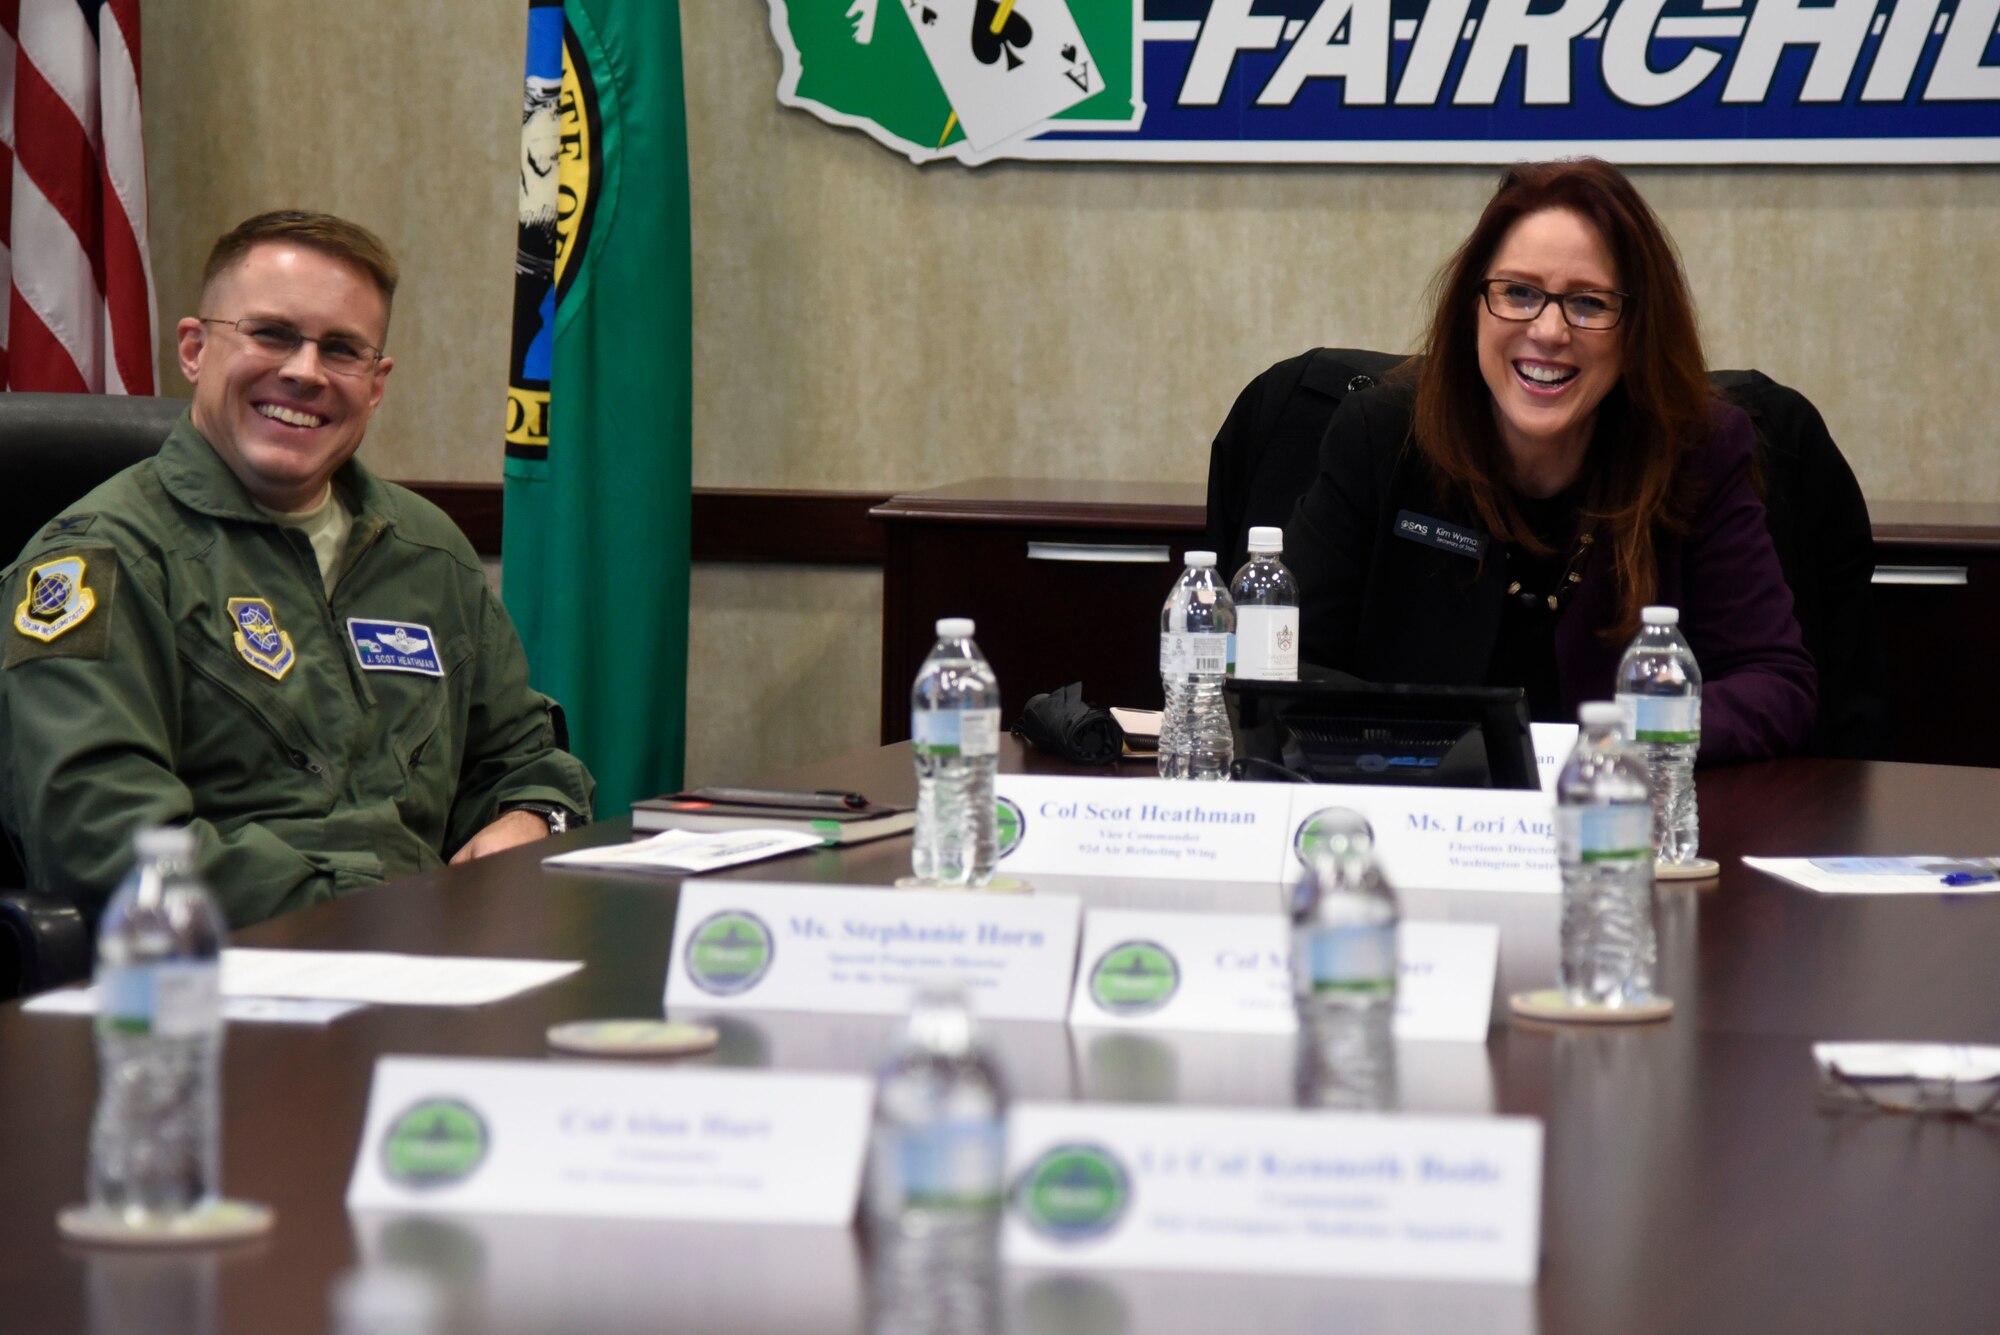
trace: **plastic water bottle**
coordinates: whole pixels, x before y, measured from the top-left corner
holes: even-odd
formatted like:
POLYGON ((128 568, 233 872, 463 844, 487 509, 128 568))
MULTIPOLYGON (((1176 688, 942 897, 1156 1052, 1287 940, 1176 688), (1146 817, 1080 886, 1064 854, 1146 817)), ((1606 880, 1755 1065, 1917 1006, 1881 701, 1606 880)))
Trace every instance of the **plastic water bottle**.
POLYGON ((979 1044, 965 993, 957 986, 931 985, 918 988, 901 1042, 878 1076, 865 1198, 870 1233, 869 1330, 877 1335, 932 1335, 936 1332, 997 1332, 999 1309, 998 1227, 1004 1190, 1006 1094, 1001 1074, 979 1044))
POLYGON ((1280 559, 1284 531, 1277 527, 1259 526, 1251 528, 1247 545, 1250 559, 1235 575, 1229 588, 1236 615, 1236 650, 1233 674, 1245 680, 1297 681, 1298 675, 1300 620, 1300 599, 1296 579, 1280 559))
POLYGON ((1294 892, 1291 962, 1299 1026, 1299 1096, 1305 1106, 1376 1110, 1396 1107, 1398 1096, 1393 1027, 1397 988, 1399 908, 1394 892, 1375 866, 1370 828, 1358 813, 1327 812, 1320 815, 1320 844, 1313 854, 1313 866, 1294 892))
POLYGON ((994 787, 999 747, 999 694, 995 675, 972 639, 975 624, 968 618, 944 618, 936 622, 937 642, 922 665, 912 689, 912 735, 918 790, 917 818, 913 849, 913 871, 918 880, 941 885, 984 885, 992 876, 997 846, 994 787))
POLYGON ((873 1227, 900 1236, 986 1228, 997 1222, 1003 1189, 1006 1095, 1000 1072, 978 1043, 966 994, 956 986, 932 984, 918 987, 902 1039, 878 1075, 867 1184, 868 1213, 873 1227))
POLYGON ((1167 779, 1226 780, 1233 757, 1233 741, 1222 688, 1233 662, 1235 611, 1229 592, 1218 581, 1213 551, 1185 552, 1186 567, 1167 597, 1161 616, 1160 662, 1165 701, 1159 747, 1158 773, 1167 779))
POLYGON ((91 1209, 137 1224, 157 1223, 212 1205, 219 1198, 219 1069, 221 1045, 220 958, 225 936, 224 921, 193 869, 195 842, 186 828, 142 829, 135 838, 136 866, 109 903, 101 922, 96 977, 100 1093, 90 1138, 88 1196, 91 1209))
POLYGON ((1652 605, 1642 610, 1642 628, 1621 659, 1617 676, 1617 702, 1623 712, 1625 732, 1646 764, 1654 794, 1655 857, 1663 863, 1685 864, 1695 860, 1698 850, 1698 813, 1693 767, 1699 745, 1702 679, 1695 657, 1678 628, 1678 609, 1652 605))
POLYGON ((1615 702, 1591 702, 1580 707, 1580 735, 1557 783, 1557 844, 1563 884, 1559 982, 1571 1005, 1623 1006, 1652 998, 1656 951, 1653 914, 1652 793, 1642 761, 1622 736, 1623 712, 1615 702))

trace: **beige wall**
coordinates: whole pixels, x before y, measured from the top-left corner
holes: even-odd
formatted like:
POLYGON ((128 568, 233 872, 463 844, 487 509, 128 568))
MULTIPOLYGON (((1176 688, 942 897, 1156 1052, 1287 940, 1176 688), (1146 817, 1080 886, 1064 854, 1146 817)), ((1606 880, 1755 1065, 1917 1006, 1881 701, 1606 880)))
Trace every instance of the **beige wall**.
MULTIPOLYGON (((765 0, 684 2, 695 255, 695 480, 701 485, 906 489, 977 475, 1201 479, 1209 439, 1240 384, 1271 361, 1319 343, 1406 347, 1424 284, 1489 190, 1492 170, 940 165, 919 169, 865 138, 777 106, 778 63, 765 0)), ((520 0, 357 0, 335 7, 281 0, 148 5, 144 33, 154 252, 163 316, 188 310, 200 256, 212 235, 253 210, 293 202, 348 213, 379 229, 404 258, 405 284, 391 344, 400 362, 368 450, 391 476, 495 480, 506 349, 522 29, 520 0)), ((1759 366, 1816 399, 1871 498, 2000 500, 2000 451, 1991 446, 1992 350, 2000 346, 2000 169, 1913 170, 1677 169, 1634 173, 1681 243, 1703 312, 1713 364, 1759 366)), ((690 778, 731 777, 872 742, 879 581, 852 573, 703 568, 693 589, 690 778)))

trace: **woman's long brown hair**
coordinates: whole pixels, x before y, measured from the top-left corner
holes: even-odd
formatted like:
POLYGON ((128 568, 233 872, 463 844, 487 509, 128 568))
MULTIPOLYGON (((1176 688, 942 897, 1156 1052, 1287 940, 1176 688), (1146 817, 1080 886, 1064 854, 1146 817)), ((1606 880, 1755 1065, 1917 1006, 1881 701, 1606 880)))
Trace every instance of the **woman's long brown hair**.
POLYGON ((1620 616, 1602 637, 1620 643, 1636 633, 1642 608, 1656 595, 1655 529, 1684 533, 1695 501, 1679 463, 1710 429, 1710 390, 1693 307, 1678 253, 1654 214, 1623 173, 1599 159, 1585 158, 1511 166, 1472 232, 1433 280, 1434 309, 1418 380, 1411 437, 1445 491, 1466 505, 1498 541, 1518 543, 1541 555, 1548 550, 1522 522, 1507 481, 1512 473, 1496 426, 1492 399, 1477 362, 1478 287, 1504 237, 1519 219, 1549 209, 1568 209, 1590 222, 1603 238, 1615 262, 1621 289, 1631 295, 1616 334, 1621 341, 1622 377, 1598 409, 1598 446, 1590 463, 1593 479, 1584 507, 1612 561, 1620 616))

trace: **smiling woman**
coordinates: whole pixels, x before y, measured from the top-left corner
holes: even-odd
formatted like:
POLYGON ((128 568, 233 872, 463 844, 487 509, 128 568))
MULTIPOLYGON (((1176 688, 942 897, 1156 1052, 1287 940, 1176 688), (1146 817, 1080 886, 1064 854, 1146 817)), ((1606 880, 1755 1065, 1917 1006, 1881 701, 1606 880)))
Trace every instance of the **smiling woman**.
POLYGON ((1630 181, 1604 161, 1582 159, 1511 167, 1472 232, 1438 273, 1426 348, 1378 388, 1347 397, 1322 442, 1318 475, 1287 526, 1285 552, 1301 584, 1305 658, 1376 681, 1522 686, 1534 719, 1572 720, 1581 701, 1610 697, 1616 662, 1647 603, 1673 604, 1705 674, 1703 759, 1783 754, 1803 744, 1815 710, 1815 681, 1751 479, 1754 439, 1747 416, 1711 395, 1686 280, 1672 243, 1630 181), (1421 539, 1441 522, 1473 537, 1456 548, 1421 539))

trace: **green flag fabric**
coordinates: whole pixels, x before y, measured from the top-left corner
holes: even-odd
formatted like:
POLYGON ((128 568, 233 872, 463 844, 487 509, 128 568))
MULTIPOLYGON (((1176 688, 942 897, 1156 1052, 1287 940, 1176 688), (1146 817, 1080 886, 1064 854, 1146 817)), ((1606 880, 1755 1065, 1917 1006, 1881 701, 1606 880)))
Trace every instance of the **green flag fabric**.
POLYGON ((572 749, 596 775, 598 816, 620 815, 636 800, 680 787, 684 755, 691 462, 691 287, 686 136, 678 5, 670 0, 530 0, 522 134, 520 231, 506 437, 502 594, 526 645, 534 686, 561 702, 569 719, 572 749))

